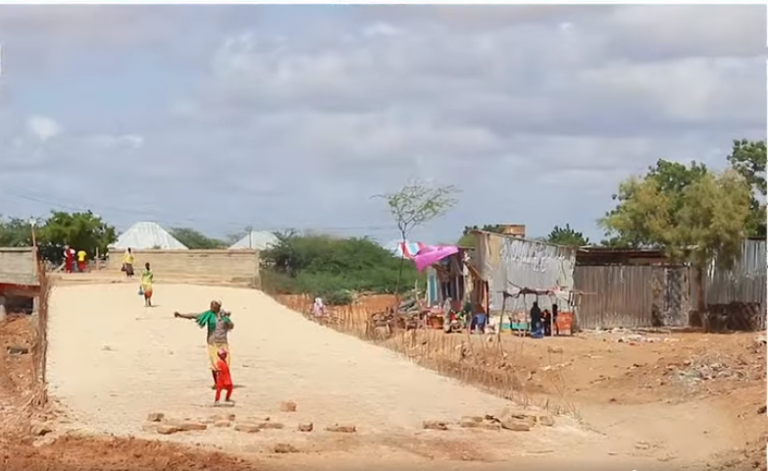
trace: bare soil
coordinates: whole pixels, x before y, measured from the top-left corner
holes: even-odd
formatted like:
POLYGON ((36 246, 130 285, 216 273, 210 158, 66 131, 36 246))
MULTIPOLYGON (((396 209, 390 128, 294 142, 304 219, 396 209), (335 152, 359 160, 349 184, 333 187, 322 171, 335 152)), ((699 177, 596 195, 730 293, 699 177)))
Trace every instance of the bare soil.
MULTIPOLYGON (((33 354, 9 355, 7 346, 33 346, 37 334, 29 317, 12 317, 0 326, 0 438, 2 469, 86 471, 92 469, 137 471, 158 465, 173 470, 353 469, 364 463, 376 470, 407 466, 413 469, 509 469, 510 461, 527 469, 573 469, 601 465, 647 469, 686 468, 765 469, 766 414, 759 408, 765 405, 765 346, 756 342, 756 334, 713 335, 672 333, 644 334, 617 332, 538 340, 502 336, 506 350, 515 354, 504 364, 488 363, 487 368, 520 378, 523 395, 530 403, 575 412, 556 417, 555 427, 524 432, 423 431, 418 425, 425 419, 451 420, 466 414, 492 413, 509 402, 437 376, 398 357, 392 352, 315 325, 253 291, 158 284, 156 309, 144 309, 133 285, 63 286, 52 296, 48 354, 51 406, 41 410, 28 404, 37 390, 33 354), (200 311, 211 298, 220 298, 235 314, 236 329, 231 338, 237 405, 232 411, 240 418, 265 418, 286 423, 285 428, 246 436, 229 428, 160 436, 141 430, 147 412, 158 411, 175 418, 197 420, 214 412, 207 405, 212 399, 201 331, 191 323, 169 317, 174 310, 200 311), (354 421, 360 431, 344 436, 321 431, 326 423, 354 421), (274 454, 271 447, 278 442, 294 443, 299 453, 274 454), (317 431, 305 436, 294 430, 298 422, 313 420, 317 431), (298 402, 296 414, 280 413, 278 402, 289 399, 298 402)), ((487 338, 471 337, 473 355, 481 357, 487 338)))

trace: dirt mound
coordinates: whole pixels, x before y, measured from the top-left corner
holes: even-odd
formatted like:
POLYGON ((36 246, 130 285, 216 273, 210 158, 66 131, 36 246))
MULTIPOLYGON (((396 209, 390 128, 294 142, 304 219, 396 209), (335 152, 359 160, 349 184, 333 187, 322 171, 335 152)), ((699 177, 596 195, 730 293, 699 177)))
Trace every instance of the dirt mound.
POLYGON ((9 449, 4 453, 0 468, 12 471, 20 470, 31 471, 87 471, 91 470, 116 471, 142 471, 150 469, 182 470, 241 471, 258 469, 251 464, 241 459, 215 452, 204 452, 166 443, 134 439, 101 439, 65 437, 45 446, 37 447, 28 444, 9 445, 9 449))

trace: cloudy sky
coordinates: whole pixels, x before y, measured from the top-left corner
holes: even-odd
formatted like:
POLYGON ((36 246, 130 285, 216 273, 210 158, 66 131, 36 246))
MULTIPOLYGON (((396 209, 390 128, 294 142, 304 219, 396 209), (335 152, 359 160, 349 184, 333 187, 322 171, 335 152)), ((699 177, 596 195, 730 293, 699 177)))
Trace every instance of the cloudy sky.
POLYGON ((525 223, 531 236, 545 235, 554 225, 567 223, 599 240, 596 221, 611 205, 611 195, 619 181, 660 159, 695 160, 722 168, 733 138, 766 138, 766 12, 763 6, 501 6, 497 7, 397 6, 72 6, 0 6, 2 70, 0 77, 0 214, 16 216, 43 215, 51 209, 91 208, 122 229, 139 220, 154 220, 169 226, 191 226, 220 237, 249 225, 263 229, 314 228, 387 240, 396 236, 384 205, 369 196, 394 191, 410 177, 463 188, 457 208, 413 237, 427 241, 454 241, 465 224, 525 223))

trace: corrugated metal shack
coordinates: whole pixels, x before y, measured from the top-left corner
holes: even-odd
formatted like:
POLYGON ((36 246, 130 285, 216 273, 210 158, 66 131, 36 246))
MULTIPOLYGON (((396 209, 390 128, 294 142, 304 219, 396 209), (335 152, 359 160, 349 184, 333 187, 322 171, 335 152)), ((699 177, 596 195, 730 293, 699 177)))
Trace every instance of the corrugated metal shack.
MULTIPOLYGON (((476 231, 476 248, 473 262, 480 277, 487 283, 488 297, 488 305, 491 312, 498 312, 501 308, 505 291, 514 296, 523 288, 540 290, 545 289, 553 289, 568 293, 574 290, 574 273, 576 249, 520 238, 518 236, 476 231)), ((508 297, 505 308, 509 312, 519 312, 530 309, 533 299, 528 295, 527 300, 522 297, 508 297)), ((555 300, 546 300, 547 305, 557 301, 560 311, 569 311, 568 299, 559 298, 555 300)))

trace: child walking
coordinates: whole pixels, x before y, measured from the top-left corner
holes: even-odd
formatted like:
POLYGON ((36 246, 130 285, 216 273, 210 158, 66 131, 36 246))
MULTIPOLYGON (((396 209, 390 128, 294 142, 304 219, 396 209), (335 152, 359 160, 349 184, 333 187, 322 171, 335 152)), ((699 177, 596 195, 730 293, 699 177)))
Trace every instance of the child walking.
POLYGON ((230 405, 234 405, 234 401, 231 400, 231 395, 233 391, 233 384, 230 372, 229 366, 226 361, 227 357, 227 351, 221 348, 218 352, 219 359, 216 364, 216 372, 215 399, 214 406, 220 406, 221 391, 226 391, 225 404, 230 405))
POLYGON ((141 277, 141 291, 143 295, 145 303, 145 307, 151 307, 152 305, 151 301, 153 293, 153 273, 149 262, 145 262, 145 269, 141 277))

